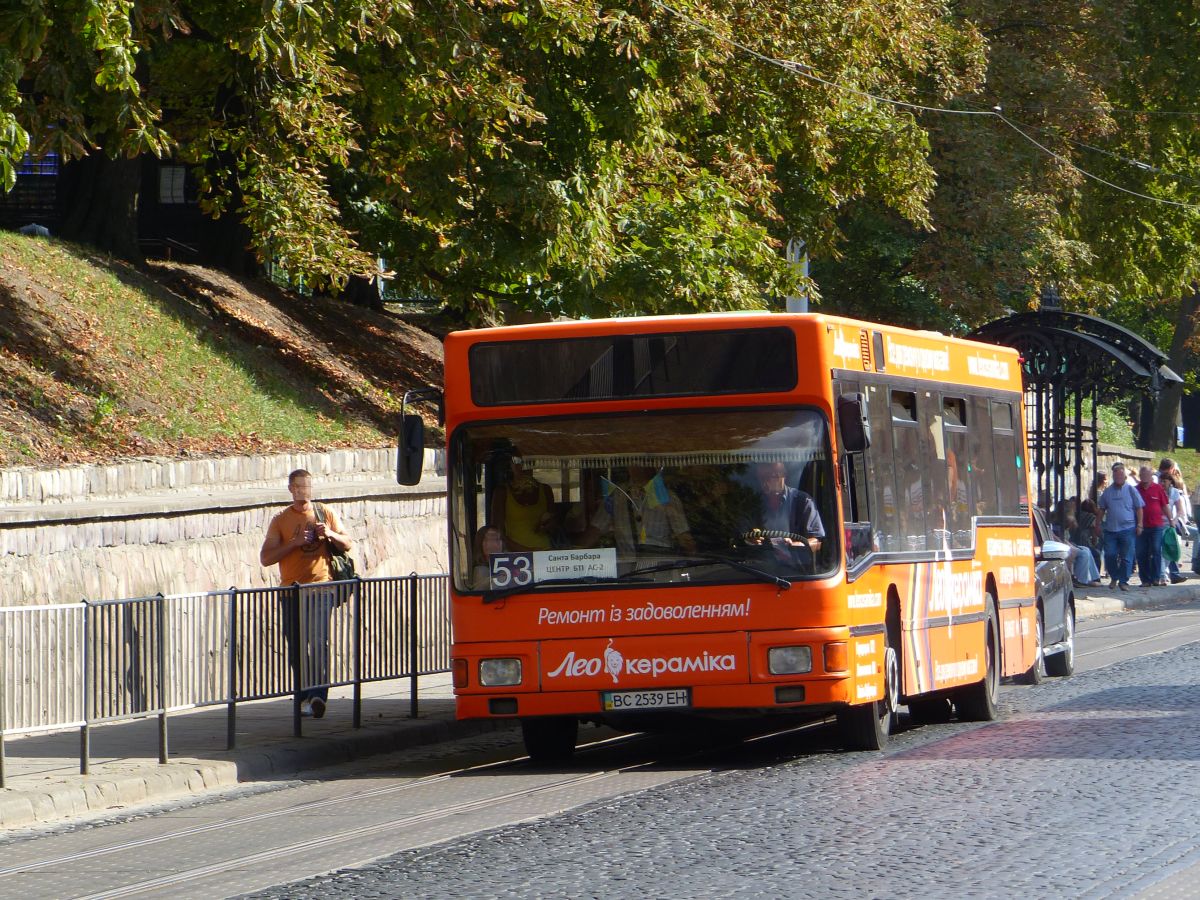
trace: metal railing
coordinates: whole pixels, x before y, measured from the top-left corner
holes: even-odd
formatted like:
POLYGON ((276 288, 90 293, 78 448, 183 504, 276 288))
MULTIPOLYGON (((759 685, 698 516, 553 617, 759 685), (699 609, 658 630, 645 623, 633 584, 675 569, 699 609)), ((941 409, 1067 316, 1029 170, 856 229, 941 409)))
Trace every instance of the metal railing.
POLYGON ((0 608, 0 788, 5 787, 4 742, 6 736, 80 728, 80 773, 88 774, 92 726, 157 716, 159 762, 169 761, 169 715, 184 710, 223 705, 227 707, 227 749, 235 747, 237 703, 293 695, 293 734, 302 736, 301 693, 307 689, 353 686, 353 727, 361 727, 362 684, 409 677, 411 718, 418 715, 417 678, 450 670, 450 613, 447 576, 414 574, 396 578, 366 578, 349 581, 64 604, 0 608))

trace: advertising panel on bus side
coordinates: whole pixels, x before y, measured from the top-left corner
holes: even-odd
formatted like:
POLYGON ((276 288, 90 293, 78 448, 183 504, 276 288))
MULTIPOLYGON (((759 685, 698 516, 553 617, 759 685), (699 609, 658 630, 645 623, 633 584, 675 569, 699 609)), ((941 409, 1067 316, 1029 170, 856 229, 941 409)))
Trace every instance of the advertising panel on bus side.
POLYGON ((947 384, 970 385, 1014 392, 1023 391, 1019 356, 1012 348, 981 344, 930 332, 916 332, 848 320, 827 319, 827 348, 834 368, 882 372, 898 377, 936 380, 947 384))

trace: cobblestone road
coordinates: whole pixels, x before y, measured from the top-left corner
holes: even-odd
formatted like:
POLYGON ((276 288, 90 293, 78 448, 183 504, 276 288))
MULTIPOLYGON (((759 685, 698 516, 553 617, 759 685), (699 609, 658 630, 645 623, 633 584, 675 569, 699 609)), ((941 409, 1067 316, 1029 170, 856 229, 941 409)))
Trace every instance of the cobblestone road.
POLYGON ((539 821, 393 857, 377 864, 263 892, 255 897, 739 897, 1103 897, 1200 895, 1200 644, 1032 687, 1005 690, 1002 722, 987 726, 946 725, 916 729, 897 736, 885 754, 840 754, 798 745, 795 757, 705 776, 539 821))

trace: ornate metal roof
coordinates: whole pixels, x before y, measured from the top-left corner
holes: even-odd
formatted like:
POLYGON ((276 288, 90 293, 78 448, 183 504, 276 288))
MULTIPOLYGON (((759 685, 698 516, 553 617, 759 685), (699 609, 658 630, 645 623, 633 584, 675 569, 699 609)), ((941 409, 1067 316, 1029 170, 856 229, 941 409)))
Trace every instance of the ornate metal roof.
POLYGON ((1110 321, 1089 315, 1044 308, 1040 311, 1017 314, 986 324, 971 334, 974 338, 1016 348, 1023 356, 1028 388, 1039 384, 1059 387, 1069 392, 1080 392, 1103 400, 1126 394, 1139 387, 1155 395, 1166 383, 1183 380, 1166 365, 1167 355, 1136 334, 1110 321), (1142 384, 1131 383, 1131 377, 1142 384))

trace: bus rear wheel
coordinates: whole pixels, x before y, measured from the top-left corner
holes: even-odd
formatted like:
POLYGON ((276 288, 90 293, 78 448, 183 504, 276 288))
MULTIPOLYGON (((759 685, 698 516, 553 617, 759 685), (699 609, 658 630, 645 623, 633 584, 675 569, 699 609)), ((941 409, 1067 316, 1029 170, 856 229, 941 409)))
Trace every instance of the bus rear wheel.
POLYGON ((562 762, 571 758, 576 746, 578 727, 578 721, 572 717, 541 717, 521 720, 522 732, 525 749, 531 760, 540 763, 562 762))
POLYGON ((954 702, 960 721, 992 721, 997 718, 1000 680, 1000 653, 998 619, 995 600, 990 593, 986 595, 984 665, 984 676, 982 681, 956 689, 954 702))
POLYGON ((847 750, 877 751, 885 748, 890 734, 895 730, 899 693, 900 676, 898 654, 889 639, 884 646, 884 695, 882 699, 870 703, 850 706, 837 712, 837 720, 842 744, 847 750))

